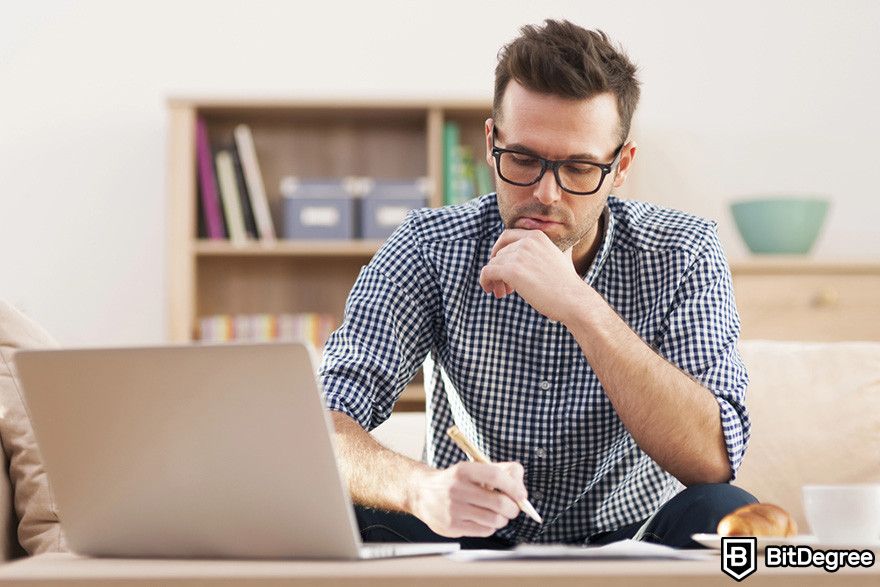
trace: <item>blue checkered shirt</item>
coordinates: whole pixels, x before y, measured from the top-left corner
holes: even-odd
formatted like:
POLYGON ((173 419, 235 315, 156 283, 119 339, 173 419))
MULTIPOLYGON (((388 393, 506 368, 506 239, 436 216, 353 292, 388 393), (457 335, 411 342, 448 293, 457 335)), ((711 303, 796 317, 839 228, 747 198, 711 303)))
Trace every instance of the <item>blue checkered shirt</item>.
MULTIPOLYGON (((347 414, 369 431, 390 417, 395 402, 430 354, 435 366, 428 378, 425 463, 441 469, 467 458, 444 433, 454 422, 494 461, 518 461, 525 467, 525 484, 532 502, 545 519, 543 527, 522 514, 496 535, 517 542, 582 542, 591 535, 646 519, 682 486, 639 448, 618 417, 582 350, 563 324, 545 318, 515 293, 499 300, 481 289, 478 278, 503 227, 494 193, 462 205, 413 211, 361 272, 347 300, 344 323, 327 341, 320 372, 328 408, 347 414)), ((676 211, 610 196, 604 214, 606 221, 602 244, 584 279, 607 300, 628 325, 663 357, 696 379, 716 396, 732 472, 741 464, 750 426, 743 399, 749 378, 737 350, 739 327, 729 269, 712 222, 676 211)))

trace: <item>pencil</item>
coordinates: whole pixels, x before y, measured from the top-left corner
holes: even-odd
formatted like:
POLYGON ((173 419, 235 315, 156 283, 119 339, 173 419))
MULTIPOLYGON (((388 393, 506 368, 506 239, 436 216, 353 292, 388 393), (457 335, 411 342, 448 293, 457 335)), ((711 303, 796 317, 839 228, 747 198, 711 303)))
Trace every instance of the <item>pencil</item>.
MULTIPOLYGON (((460 430, 457 426, 453 425, 447 430, 447 434, 468 456, 472 461, 487 464, 491 464, 491 460, 474 445, 469 440, 460 430)), ((521 511, 540 524, 543 524, 543 520, 534 507, 527 499, 516 501, 521 511)))

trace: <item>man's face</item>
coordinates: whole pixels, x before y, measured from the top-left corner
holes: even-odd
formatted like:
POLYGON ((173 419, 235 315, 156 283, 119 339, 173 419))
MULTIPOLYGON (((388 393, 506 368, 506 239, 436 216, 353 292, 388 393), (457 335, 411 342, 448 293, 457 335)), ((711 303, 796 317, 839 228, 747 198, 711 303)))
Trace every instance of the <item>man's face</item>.
MULTIPOLYGON (((490 118, 486 124, 487 162, 496 169, 491 153, 493 124, 496 128, 495 146, 531 153, 547 159, 577 159, 610 164, 620 143, 618 113, 614 95, 607 93, 583 100, 574 100, 533 92, 511 79, 506 89, 502 104, 502 119, 496 123, 490 118)), ((619 166, 605 177, 600 189, 592 195, 582 196, 570 194, 559 187, 552 171, 548 170, 537 184, 522 187, 509 184, 496 175, 496 186, 500 213, 506 228, 540 229, 563 251, 574 247, 573 256, 576 260, 587 252, 597 240, 598 222, 612 187, 622 186, 635 146, 625 145, 619 166)))

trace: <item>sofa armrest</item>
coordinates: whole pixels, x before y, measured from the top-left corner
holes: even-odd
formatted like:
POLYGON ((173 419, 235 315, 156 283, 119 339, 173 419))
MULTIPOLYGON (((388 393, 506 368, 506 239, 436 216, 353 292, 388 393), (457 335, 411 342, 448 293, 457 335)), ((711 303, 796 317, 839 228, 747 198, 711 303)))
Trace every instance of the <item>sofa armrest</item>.
POLYGON ((9 465, 5 450, 0 441, 0 561, 6 561, 27 555, 19 544, 17 535, 18 525, 18 519, 14 509, 11 481, 8 472, 9 465))

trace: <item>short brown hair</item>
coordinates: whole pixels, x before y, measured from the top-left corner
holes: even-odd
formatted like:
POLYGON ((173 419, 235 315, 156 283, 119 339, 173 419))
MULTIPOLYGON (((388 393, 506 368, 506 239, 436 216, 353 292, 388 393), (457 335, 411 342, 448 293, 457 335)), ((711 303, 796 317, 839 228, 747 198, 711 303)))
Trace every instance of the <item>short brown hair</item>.
POLYGON ((639 82, 636 76, 637 69, 622 50, 614 47, 604 32, 587 30, 566 20, 559 21, 547 19, 543 26, 527 25, 520 28, 521 35, 503 47, 498 54, 498 64, 495 71, 495 85, 493 105, 493 117, 500 121, 502 100, 508 84, 512 78, 529 90, 574 99, 586 99, 608 91, 615 95, 620 122, 621 141, 626 139, 640 95, 639 82))

